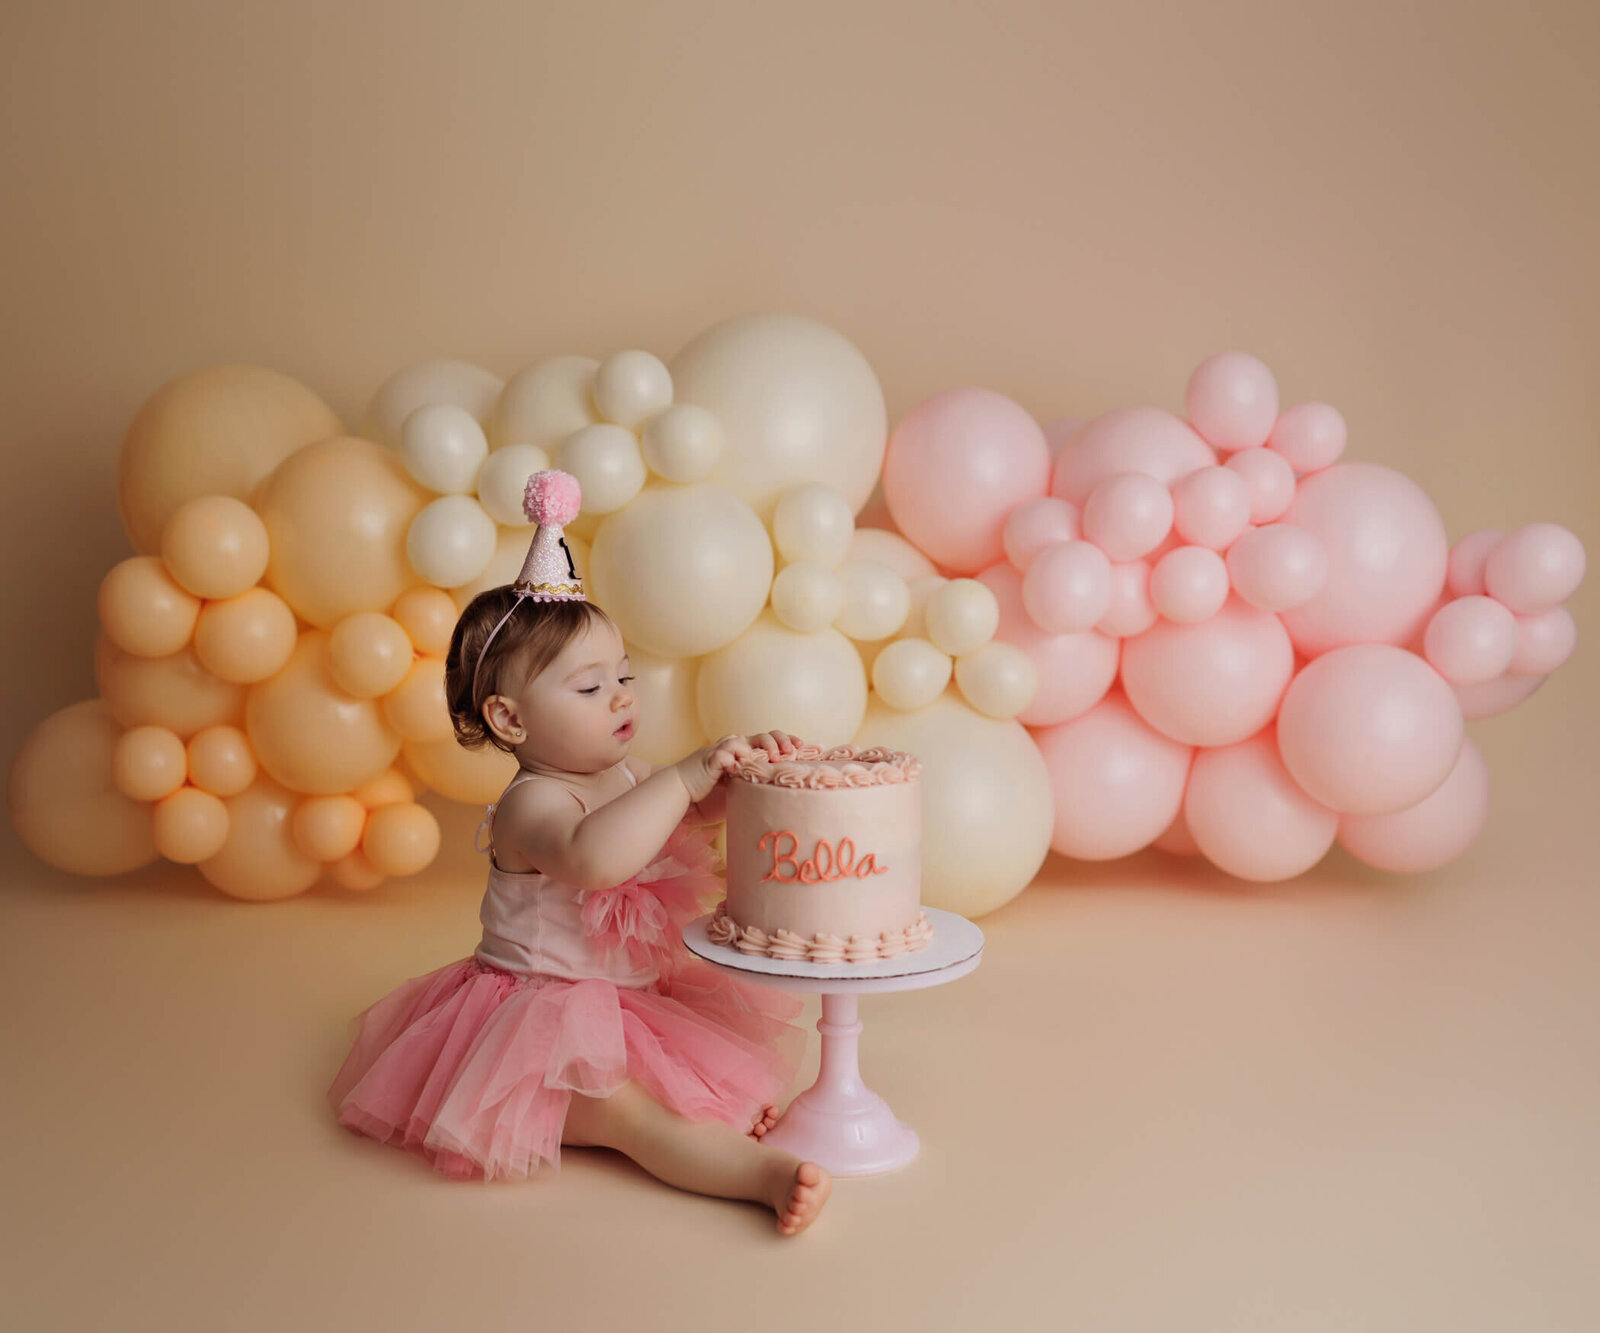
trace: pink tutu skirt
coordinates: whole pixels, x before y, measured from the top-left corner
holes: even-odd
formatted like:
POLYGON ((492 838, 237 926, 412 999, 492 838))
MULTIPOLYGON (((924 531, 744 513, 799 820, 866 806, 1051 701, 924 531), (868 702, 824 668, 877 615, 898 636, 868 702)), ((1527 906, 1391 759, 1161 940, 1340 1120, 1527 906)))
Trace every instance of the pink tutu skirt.
POLYGON ((682 827, 666 847, 679 858, 661 875, 661 858, 635 881, 608 891, 607 910, 587 915, 611 923, 611 943, 638 952, 647 943, 662 975, 645 988, 620 987, 608 980, 521 976, 469 957, 407 981, 352 1021, 354 1044, 327 1094, 343 1126, 418 1154, 449 1178, 489 1180, 530 1176, 543 1161, 558 1169, 562 1130, 572 1095, 607 1096, 631 1078, 661 1104, 687 1118, 748 1129, 762 1108, 786 1095, 806 1048, 807 1032, 793 1023, 804 1002, 795 996, 731 977, 696 958, 681 943, 681 925, 705 908, 708 895, 721 892, 721 881, 705 868, 710 837, 682 827), (663 914, 619 910, 641 888, 664 907, 670 923, 655 940, 640 940, 635 918, 663 914), (619 920, 636 923, 633 938, 619 938, 619 920))

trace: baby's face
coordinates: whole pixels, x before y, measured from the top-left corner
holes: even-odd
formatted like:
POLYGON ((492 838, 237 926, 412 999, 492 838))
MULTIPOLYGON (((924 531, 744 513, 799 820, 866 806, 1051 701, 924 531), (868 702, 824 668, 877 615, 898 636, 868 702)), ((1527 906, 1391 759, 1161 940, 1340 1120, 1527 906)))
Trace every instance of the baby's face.
POLYGON ((538 676, 507 697, 513 700, 527 731, 526 750, 538 761, 572 772, 596 772, 617 763, 626 754, 635 731, 636 700, 631 688, 628 658, 620 634, 609 624, 595 620, 575 637, 538 676))

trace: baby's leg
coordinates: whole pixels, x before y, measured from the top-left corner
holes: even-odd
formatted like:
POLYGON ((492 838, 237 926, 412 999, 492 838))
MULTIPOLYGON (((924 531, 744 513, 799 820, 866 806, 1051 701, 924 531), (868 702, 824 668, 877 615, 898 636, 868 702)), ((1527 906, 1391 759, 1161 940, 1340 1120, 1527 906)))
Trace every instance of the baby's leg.
POLYGON ((578 1146, 605 1146, 622 1152, 665 1183, 693 1192, 768 1204, 778 1215, 780 1233, 797 1234, 813 1221, 831 1191, 831 1177, 821 1167, 769 1147, 726 1124, 692 1122, 662 1106, 634 1082, 626 1083, 607 1099, 573 1095, 562 1142, 578 1146))

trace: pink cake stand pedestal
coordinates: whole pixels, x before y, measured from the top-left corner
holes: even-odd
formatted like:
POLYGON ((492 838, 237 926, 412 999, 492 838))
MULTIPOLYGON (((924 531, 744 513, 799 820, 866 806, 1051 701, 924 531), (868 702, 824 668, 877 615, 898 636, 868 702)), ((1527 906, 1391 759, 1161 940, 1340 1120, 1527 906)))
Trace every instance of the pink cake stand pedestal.
POLYGON ((837 1176, 855 1176, 887 1172, 911 1162, 919 1150, 918 1134, 896 1117, 882 1098, 862 1083, 857 1052, 863 1027, 858 1015, 857 995, 922 989, 951 982, 973 971, 981 960, 985 937, 977 926, 958 914, 924 907, 934 929, 934 940, 922 949, 899 958, 861 965, 819 964, 747 955, 711 942, 706 932, 710 916, 691 922, 682 933, 687 948, 707 962, 782 990, 818 993, 821 997, 821 1062, 816 1082, 792 1101, 780 1122, 761 1141, 820 1165, 837 1176))

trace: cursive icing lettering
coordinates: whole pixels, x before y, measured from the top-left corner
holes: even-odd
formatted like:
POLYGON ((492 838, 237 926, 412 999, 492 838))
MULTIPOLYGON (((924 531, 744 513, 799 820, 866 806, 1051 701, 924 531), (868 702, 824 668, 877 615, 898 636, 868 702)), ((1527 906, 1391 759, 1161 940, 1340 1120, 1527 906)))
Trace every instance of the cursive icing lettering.
POLYGON ((797 835, 791 830, 768 830, 757 842, 758 851, 767 850, 770 841, 773 862, 761 881, 817 883, 831 882, 846 878, 864 879, 887 872, 889 867, 877 863, 875 854, 869 852, 858 859, 853 841, 847 837, 840 840, 837 851, 827 839, 819 839, 811 856, 802 861, 797 859, 799 844, 797 835), (783 844, 783 839, 789 839, 787 849, 783 844), (785 865, 789 867, 789 873, 782 873, 785 865))

